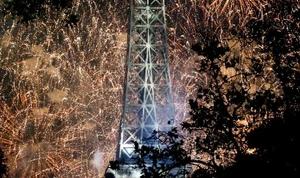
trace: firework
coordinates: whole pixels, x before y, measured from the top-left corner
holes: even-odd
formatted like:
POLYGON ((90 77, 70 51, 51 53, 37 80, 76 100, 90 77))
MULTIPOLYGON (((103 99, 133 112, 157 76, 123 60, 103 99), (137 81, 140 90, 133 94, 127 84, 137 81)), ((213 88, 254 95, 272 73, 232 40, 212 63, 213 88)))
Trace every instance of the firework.
MULTIPOLYGON (((65 26, 59 14, 54 14, 57 20, 51 19, 46 22, 37 22, 31 23, 27 26, 17 23, 8 17, 3 18, 2 23, 7 24, 1 48, 1 70, 5 75, 1 76, 1 122, 0 147, 5 153, 10 177, 96 177, 103 173, 109 160, 114 159, 114 149, 117 145, 116 140, 119 122, 118 118, 121 108, 121 102, 123 74, 123 63, 119 61, 124 55, 125 49, 121 44, 117 50, 112 50, 118 42, 114 38, 122 28, 117 20, 110 24, 104 24, 101 14, 106 13, 108 9, 99 8, 94 1, 81 1, 71 9, 80 15, 81 19, 80 23, 72 29, 65 26), (94 156, 99 154, 103 155, 103 161, 95 165, 94 156)), ((109 15, 107 23, 112 22, 113 15, 109 15)))

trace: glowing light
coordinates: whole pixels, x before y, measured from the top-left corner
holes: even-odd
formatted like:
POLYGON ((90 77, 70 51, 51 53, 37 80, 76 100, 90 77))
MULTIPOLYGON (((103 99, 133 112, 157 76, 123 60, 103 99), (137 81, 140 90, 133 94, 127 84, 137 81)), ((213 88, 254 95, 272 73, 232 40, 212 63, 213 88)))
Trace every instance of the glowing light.
POLYGON ((99 148, 98 148, 94 154, 93 153, 93 158, 91 162, 95 168, 99 171, 101 167, 105 166, 102 164, 104 163, 103 158, 104 160, 103 155, 99 148))

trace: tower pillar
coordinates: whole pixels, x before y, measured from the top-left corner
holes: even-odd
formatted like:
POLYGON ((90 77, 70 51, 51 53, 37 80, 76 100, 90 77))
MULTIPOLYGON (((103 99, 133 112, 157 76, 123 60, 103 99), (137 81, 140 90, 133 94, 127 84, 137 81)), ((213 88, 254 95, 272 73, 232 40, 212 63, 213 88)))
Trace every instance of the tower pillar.
POLYGON ((152 135, 153 131, 170 131, 174 124, 174 119, 175 115, 170 78, 167 43, 165 9, 165 0, 130 0, 130 17, 128 49, 127 53, 123 105, 123 112, 121 117, 121 121, 119 143, 117 153, 117 160, 127 163, 114 175, 125 175, 136 174, 133 169, 129 169, 135 166, 131 159, 135 154, 134 150, 135 146, 132 141, 136 141, 142 146, 155 146, 156 142, 147 140, 152 135))

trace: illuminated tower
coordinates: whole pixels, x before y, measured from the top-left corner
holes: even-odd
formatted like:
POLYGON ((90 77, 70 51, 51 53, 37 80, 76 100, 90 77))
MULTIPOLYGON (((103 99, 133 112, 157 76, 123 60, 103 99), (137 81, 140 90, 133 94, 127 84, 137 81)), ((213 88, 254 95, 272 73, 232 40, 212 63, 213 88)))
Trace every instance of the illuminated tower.
MULTIPOLYGON (((148 145, 155 146, 155 141, 149 142, 144 139, 152 135, 153 130, 162 131, 169 131, 174 124, 174 107, 171 89, 169 65, 168 59, 166 31, 165 4, 165 0, 130 0, 130 20, 128 48, 126 64, 126 74, 123 107, 123 112, 121 120, 121 124, 119 144, 117 156, 118 160, 123 161, 130 165, 134 154, 134 145, 131 140, 137 141, 142 145, 148 145)), ((126 174, 127 168, 122 168, 117 174, 126 174)))

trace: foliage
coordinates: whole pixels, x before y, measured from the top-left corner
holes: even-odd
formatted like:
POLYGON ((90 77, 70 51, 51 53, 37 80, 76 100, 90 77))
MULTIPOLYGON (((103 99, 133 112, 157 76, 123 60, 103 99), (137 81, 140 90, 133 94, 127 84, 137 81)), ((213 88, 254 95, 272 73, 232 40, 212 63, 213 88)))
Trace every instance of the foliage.
MULTIPOLYGON (((193 131, 205 126, 215 132, 204 132, 213 139, 207 140, 207 136, 205 140, 198 139, 197 144, 201 151, 206 148, 214 148, 224 143, 232 143, 233 147, 237 154, 232 165, 226 166, 210 175, 217 177, 273 177, 277 176, 286 177, 299 177, 299 165, 296 159, 299 155, 298 151, 299 135, 298 130, 295 126, 299 117, 299 70, 299 31, 299 4, 295 1, 281 1, 265 7, 265 15, 264 20, 254 19, 249 22, 247 26, 246 38, 240 38, 248 45, 254 43, 249 41, 254 40, 260 54, 255 54, 251 60, 250 69, 250 73, 240 67, 235 68, 237 76, 243 76, 246 80, 239 79, 237 83, 232 83, 223 89, 218 85, 210 85, 209 89, 214 91, 204 91, 200 88, 200 98, 206 99, 207 104, 207 98, 213 98, 213 109, 208 109, 198 104, 193 101, 191 106, 192 110, 192 124, 185 127, 193 131), (239 120, 241 116, 247 119, 247 131, 240 136, 234 138, 234 133, 229 130, 239 131, 236 124, 239 120), (261 81, 263 86, 254 92, 251 91, 251 75, 261 81), (254 121, 263 121, 256 126, 254 121), (247 145, 248 150, 243 150, 243 145, 247 145), (216 88, 221 88, 218 92, 214 92, 216 88), (206 140, 209 144, 204 147, 206 140), (248 122, 250 117, 253 122, 248 122), (249 87, 244 86, 248 82, 249 87), (241 138, 241 142, 235 142, 241 138), (232 113, 228 112, 230 107, 232 113), (210 144, 216 142, 216 144, 210 144)), ((213 72, 212 84, 220 81, 225 86, 224 77, 217 75, 213 72)), ((202 71, 205 66, 210 66, 210 71, 219 71, 213 62, 202 65, 202 71)), ((225 67, 233 67, 235 63, 225 60, 225 67)), ((193 177, 201 177, 201 175, 195 173, 193 177)))
POLYGON ((191 161, 189 156, 183 148, 183 139, 178 132, 176 128, 174 128, 168 132, 160 132, 158 133, 154 132, 153 136, 148 139, 150 141, 154 141, 159 144, 149 147, 144 145, 140 147, 138 142, 133 142, 136 146, 135 151, 139 156, 135 157, 137 165, 139 165, 139 169, 141 169, 141 172, 145 178, 152 177, 162 177, 179 175, 183 175, 187 174, 187 169, 182 169, 185 165, 191 161), (150 168, 148 165, 150 160, 152 164, 151 164, 150 168))
MULTIPOLYGON (((230 51, 226 50, 229 47, 220 47, 220 43, 213 41, 200 50, 206 58, 201 61, 199 72, 204 73, 209 79, 208 86, 199 86, 197 98, 189 101, 191 109, 191 118, 182 124, 183 128, 188 130, 194 137, 190 142, 191 148, 197 152, 193 156, 199 159, 204 159, 200 157, 205 157, 205 161, 215 167, 209 167, 205 168, 208 172, 217 176, 226 167, 230 166, 236 162, 241 156, 246 155, 249 150, 247 143, 247 134, 258 126, 273 118, 274 115, 281 114, 282 110, 281 88, 277 85, 279 81, 275 78, 275 74, 270 70, 268 70, 269 64, 261 54, 252 54, 245 57, 235 54, 231 54, 234 49, 230 47, 230 51), (211 55, 211 51, 214 51, 214 55, 211 55)), ((204 169, 203 165, 200 169, 204 169)))
MULTIPOLYGON (((165 132, 158 132, 154 131, 151 137, 144 140, 145 144, 141 145, 136 141, 132 141, 135 146, 135 154, 132 158, 130 165, 137 165, 132 169, 137 169, 141 171, 142 177, 148 178, 165 177, 170 177, 187 175, 189 169, 184 166, 191 162, 189 155, 183 147, 183 137, 178 133, 177 128, 173 128, 171 131, 165 132)), ((128 165, 128 162, 120 161, 110 161, 110 168, 114 170, 119 170, 122 165, 128 165)))

